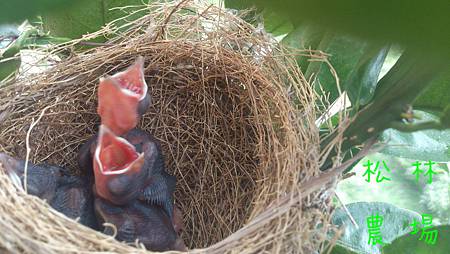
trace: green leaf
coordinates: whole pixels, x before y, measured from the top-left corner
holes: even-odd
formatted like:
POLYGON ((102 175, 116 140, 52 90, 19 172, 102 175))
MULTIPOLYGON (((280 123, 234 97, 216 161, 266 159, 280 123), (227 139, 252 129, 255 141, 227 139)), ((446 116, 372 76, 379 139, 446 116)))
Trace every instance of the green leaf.
POLYGON ((21 61, 19 57, 15 58, 0 62, 0 82, 2 81, 16 71, 17 71, 21 64, 21 61))
MULTIPOLYGON (((372 1, 348 0, 344 1, 326 0, 244 0, 246 6, 253 4, 261 9, 268 8, 282 16, 289 18, 293 24, 298 24, 306 21, 318 24, 331 30, 347 33, 366 39, 383 43, 399 43, 405 46, 413 48, 419 51, 427 51, 450 56, 450 47, 448 47, 448 35, 442 31, 447 31, 450 20, 448 0, 435 0, 431 2, 419 0, 400 0, 396 1, 384 0, 372 1)), ((229 1, 226 2, 240 2, 239 0, 229 1)))
MULTIPOLYGON (((45 35, 41 35, 37 28, 32 26, 27 25, 22 33, 11 43, 4 50, 3 48, 0 57, 0 81, 1 81, 8 77, 13 73, 17 71, 21 64, 21 60, 19 54, 20 50, 26 48, 34 48, 38 47, 47 46, 50 44, 58 44, 66 42, 71 39, 65 38, 56 38, 51 36, 45 35)), ((6 28, 6 34, 11 33, 6 28)))
POLYGON ((441 116, 441 119, 440 119, 443 126, 447 127, 445 128, 450 128, 450 105, 447 105, 444 110, 441 116))
POLYGON ((370 46, 365 50, 365 54, 361 58, 351 73, 345 85, 345 90, 351 102, 354 107, 358 108, 359 105, 366 105, 372 98, 375 92, 376 87, 379 75, 384 62, 388 53, 389 47, 382 47, 373 45, 375 46, 370 46))
POLYGON ((450 178, 448 172, 448 168, 445 163, 434 164, 432 169, 441 173, 433 176, 432 184, 427 183, 427 176, 420 175, 418 181, 414 173, 415 167, 411 165, 417 160, 407 159, 376 153, 368 156, 361 160, 352 170, 356 175, 339 182, 336 191, 340 198, 344 204, 358 202, 386 202, 396 206, 415 211, 419 213, 433 214, 433 222, 439 223, 450 223, 450 199, 449 194, 450 178), (382 175, 390 178, 390 181, 384 181, 377 183, 373 177, 377 177, 372 175, 370 183, 366 181, 367 176, 363 176, 367 168, 366 164, 368 160, 374 162, 379 161, 380 163, 384 161, 391 171, 389 172, 383 170, 382 175))
POLYGON ((54 37, 45 35, 39 36, 41 35, 35 35, 37 36, 32 36, 26 39, 24 43, 23 47, 27 47, 32 48, 53 45, 64 43, 71 41, 71 39, 67 38, 54 37))
POLYGON ((239 10, 248 9, 253 7, 254 5, 251 0, 225 0, 225 7, 228 8, 239 10))
MULTIPOLYGON (((327 32, 327 33, 320 43, 317 49, 330 54, 329 61, 331 65, 335 70, 340 84, 340 90, 344 91, 346 83, 351 73, 355 68, 359 60, 364 54, 366 43, 357 39, 342 35, 336 35, 331 32, 327 32)), ((329 101, 332 102, 339 96, 339 90, 335 78, 329 65, 325 63, 316 61, 308 65, 308 68, 305 75, 308 79, 311 75, 316 74, 315 85, 316 91, 321 92, 320 86, 324 91, 324 92, 329 94, 329 101)))
MULTIPOLYGON (((421 205, 426 206, 427 210, 433 215, 433 222, 435 221, 441 223, 450 223, 450 193, 449 189, 450 183, 449 170, 445 163, 435 165, 435 169, 440 171, 441 173, 437 175, 433 176, 432 184, 426 184, 420 196, 420 201, 421 205)), ((414 181, 417 183, 419 181, 414 181)), ((426 181, 425 179, 422 181, 426 181)))
MULTIPOLYGON (((435 73, 445 69, 448 65, 448 59, 431 55, 428 51, 421 52, 414 50, 406 49, 392 68, 379 81, 372 102, 359 111, 357 116, 347 128, 344 132, 345 139, 341 147, 342 151, 347 151, 352 147, 362 144, 370 138, 378 137, 381 132, 403 121, 402 114, 412 102, 430 83, 433 78, 435 73)), ((321 139, 321 148, 325 147, 338 135, 334 133, 321 139)), ((321 168, 325 169, 329 168, 336 151, 332 151, 321 168)))
MULTIPOLYGON (((386 129, 380 137, 380 140, 387 143, 387 146, 380 152, 387 154, 410 159, 425 161, 431 160, 437 162, 446 162, 450 161, 450 129, 444 130, 425 130, 408 133, 402 132, 392 129, 386 129)), ((414 123, 418 123, 430 121, 439 121, 439 117, 429 113, 420 111, 415 111, 415 114, 419 114, 422 119, 420 120, 415 120, 414 123)))
POLYGON ((293 26, 291 22, 287 18, 278 15, 272 11, 267 9, 264 9, 261 13, 264 19, 264 26, 266 31, 274 35, 274 36, 278 36, 289 33, 289 32, 293 30, 293 26))
MULTIPOLYGON (((374 94, 379 75, 387 54, 389 47, 383 47, 377 44, 364 42, 364 41, 351 37, 342 35, 337 35, 329 32, 324 36, 317 49, 330 54, 329 61, 336 72, 338 78, 341 91, 346 91, 353 106, 365 105, 371 100, 374 94)), ((319 93, 323 89, 325 93, 329 93, 329 100, 334 101, 339 95, 338 85, 330 67, 327 63, 317 61, 309 65, 305 75, 308 79, 312 74, 317 73, 316 84, 316 89, 319 93)))
POLYGON ((450 68, 448 70, 438 75, 432 82, 429 88, 424 91, 424 93, 419 96, 413 103, 414 107, 419 108, 437 110, 442 110, 448 105, 450 105, 450 68))
POLYGON ((438 232, 438 237, 437 241, 434 245, 428 244, 423 240, 419 240, 420 236, 420 233, 414 235, 406 234, 394 240, 392 243, 385 246, 382 248, 384 254, 397 254, 401 253, 416 254, 446 254, 450 253, 450 225, 444 225, 442 226, 438 226, 431 228, 434 230, 435 228, 438 232))
POLYGON ((93 1, 88 1, 83 4, 78 4, 60 11, 45 15, 42 15, 43 25, 46 31, 50 31, 51 34, 58 37, 79 38, 85 34, 94 32, 100 29, 105 24, 125 15, 127 14, 120 10, 109 10, 114 7, 135 5, 139 5, 149 1, 133 0, 91 0, 93 1))
MULTIPOLYGON (((295 27, 295 29, 285 36, 281 42, 285 46, 286 46, 295 50, 301 50, 316 49, 323 38, 325 33, 324 29, 316 25, 308 24, 300 24, 299 26, 295 27)), ((303 73, 306 73, 307 68, 309 64, 309 57, 305 56, 296 55, 296 60, 301 69, 303 73)))
POLYGON ((8 77, 17 70, 20 66, 21 62, 20 58, 15 58, 2 62, 0 62, 0 82, 4 79, 8 77))
POLYGON ((27 38, 33 34, 37 33, 37 29, 33 28, 30 28, 21 33, 18 38, 7 47, 3 51, 0 56, 0 81, 1 81, 8 77, 13 73, 20 67, 21 61, 19 56, 17 56, 21 49, 22 49, 27 38))
POLYGON ((339 245, 346 247, 359 253, 381 253, 381 246, 377 245, 373 246, 368 244, 369 234, 367 224, 367 217, 378 214, 378 215, 383 216, 383 222, 380 230, 382 238, 384 244, 391 242, 400 235, 402 235, 410 231, 408 224, 412 223, 415 219, 420 221, 421 217, 419 214, 409 210, 399 208, 391 204, 380 202, 359 202, 346 205, 347 208, 357 224, 358 228, 354 226, 344 209, 342 208, 337 209, 333 215, 332 220, 333 224, 345 227, 345 232, 338 241, 339 245))
MULTIPOLYGON (((6 48, 2 49, 0 56, 0 59, 5 58, 12 57, 17 54, 22 46, 23 42, 25 39, 30 33, 31 32, 25 32, 21 34, 16 38, 16 39, 9 43, 9 44, 6 48)), ((7 36, 8 36, 8 34, 4 35, 7 36)))
POLYGON ((76 3, 81 5, 90 1, 83 0, 79 0, 75 1, 71 0, 31 0, 33 1, 25 0, 2 0, 0 3, 0 23, 13 22, 19 22, 23 21, 28 18, 32 17, 40 13, 60 10, 63 8, 69 8, 76 3))
MULTIPOLYGON (((260 21, 258 15, 261 15, 264 21, 264 26, 265 30, 275 36, 278 36, 286 34, 293 30, 293 25, 288 18, 283 15, 279 15, 275 12, 269 8, 264 8, 253 11, 250 14, 251 17, 245 15, 244 19, 248 22, 257 25, 254 20, 260 21)), ((248 1, 235 1, 225 0, 225 7, 238 10, 251 9, 254 5, 248 1)))
POLYGON ((379 75, 379 79, 380 79, 393 67, 400 57, 403 52, 403 49, 398 45, 392 44, 387 54, 386 58, 379 75))

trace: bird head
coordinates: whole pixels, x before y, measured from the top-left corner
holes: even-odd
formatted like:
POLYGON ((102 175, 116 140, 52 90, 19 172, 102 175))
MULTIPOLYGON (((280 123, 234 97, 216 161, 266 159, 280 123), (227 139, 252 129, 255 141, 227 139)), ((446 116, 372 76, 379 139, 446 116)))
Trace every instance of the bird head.
POLYGON ((114 202, 114 199, 123 200, 135 195, 138 189, 139 179, 144 179, 144 170, 142 170, 144 163, 144 153, 138 153, 133 145, 129 143, 126 139, 117 136, 105 126, 101 124, 100 128, 98 141, 94 156, 93 167, 94 165, 95 186, 97 194, 104 198, 109 200, 114 203, 121 203, 121 201, 114 202))
MULTIPOLYGON (((135 63, 129 67, 124 71, 117 73, 112 76, 104 78, 100 78, 100 82, 98 90, 98 106, 97 111, 101 118, 102 123, 112 130, 117 135, 122 135, 137 126, 139 117, 140 105, 147 97, 148 87, 144 78, 144 72, 143 67, 144 61, 143 57, 138 57, 135 63)), ((148 101, 146 105, 148 106, 148 101)))

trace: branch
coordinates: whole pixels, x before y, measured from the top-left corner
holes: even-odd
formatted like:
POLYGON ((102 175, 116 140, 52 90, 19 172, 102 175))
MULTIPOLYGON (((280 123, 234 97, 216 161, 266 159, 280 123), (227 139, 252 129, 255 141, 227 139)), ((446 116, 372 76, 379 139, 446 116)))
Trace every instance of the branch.
POLYGON ((428 122, 424 122, 415 124, 407 124, 399 122, 392 122, 390 125, 391 128, 398 130, 402 132, 415 132, 415 131, 431 129, 442 130, 446 129, 446 127, 439 122, 435 121, 426 121, 428 122))

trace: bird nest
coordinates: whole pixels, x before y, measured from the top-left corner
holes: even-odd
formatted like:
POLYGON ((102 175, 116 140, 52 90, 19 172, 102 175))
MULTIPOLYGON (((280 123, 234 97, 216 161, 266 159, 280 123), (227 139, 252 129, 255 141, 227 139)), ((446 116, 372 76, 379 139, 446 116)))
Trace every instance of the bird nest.
MULTIPOLYGON (((61 165, 77 172, 76 155, 80 145, 98 130, 99 119, 96 113, 96 89, 99 77, 122 70, 129 65, 140 55, 145 57, 145 76, 152 98, 151 108, 141 120, 139 127, 152 133, 161 143, 168 171, 177 177, 175 203, 182 210, 185 227, 182 237, 193 252, 220 253, 308 253, 322 248, 329 226, 330 199, 323 175, 318 177, 321 158, 318 129, 314 123, 317 116, 316 98, 312 88, 305 80, 295 63, 272 37, 244 21, 235 14, 213 6, 205 6, 185 1, 180 3, 157 3, 141 9, 129 8, 134 16, 138 13, 145 14, 133 21, 119 20, 84 38, 50 49, 52 55, 64 56, 64 60, 57 62, 52 68, 37 75, 19 78, 14 84, 0 88, 0 151, 35 162, 49 162, 61 165), (105 43, 82 43, 95 37, 111 38, 105 43), (79 50, 82 44, 95 44, 94 48, 79 50)), ((89 251, 108 251, 122 253, 146 251, 116 241, 110 237, 82 226, 51 209, 46 203, 19 190, 1 172, 0 177, 0 248, 12 253, 75 253, 89 251)))

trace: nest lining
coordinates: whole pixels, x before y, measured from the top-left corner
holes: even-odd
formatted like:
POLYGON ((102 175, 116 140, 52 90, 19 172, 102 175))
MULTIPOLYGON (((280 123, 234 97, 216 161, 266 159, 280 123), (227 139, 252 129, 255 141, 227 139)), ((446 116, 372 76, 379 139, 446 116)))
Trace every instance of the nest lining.
MULTIPOLYGON (((84 141, 97 131, 99 120, 96 114, 96 87, 100 76, 117 72, 129 65, 139 55, 145 56, 146 79, 153 100, 150 111, 141 119, 140 128, 149 131, 161 142, 168 171, 177 177, 175 201, 182 211, 185 224, 183 236, 188 247, 211 253, 235 252, 252 253, 263 251, 288 252, 302 252, 319 248, 326 228, 329 197, 323 197, 323 191, 301 200, 297 198, 281 208, 278 216, 263 218, 259 216, 269 209, 278 209, 273 204, 289 195, 298 196, 300 183, 317 174, 319 159, 318 131, 314 124, 315 115, 314 94, 294 63, 270 38, 236 16, 216 7, 199 5, 185 1, 171 4, 154 4, 145 8, 150 13, 128 25, 127 33, 110 25, 90 37, 115 33, 116 37, 103 46, 73 55, 44 73, 17 81, 14 85, 0 89, 0 100, 2 121, 0 129, 0 150, 24 158, 26 153, 25 139, 31 123, 46 109, 42 118, 32 130, 30 140, 32 162, 46 161, 67 167, 77 172, 75 159, 78 148, 84 141), (322 224, 322 230, 317 230, 317 224, 322 224)), ((7 223, 19 223, 19 228, 28 228, 30 234, 0 235, 1 239, 12 243, 2 247, 12 252, 20 250, 26 252, 36 247, 44 253, 58 252, 56 245, 63 242, 67 251, 104 250, 122 252, 131 251, 127 247, 70 221, 47 209, 41 201, 23 194, 12 198, 5 194, 0 200, 9 204, 18 200, 33 200, 28 203, 21 203, 22 213, 6 215, 2 229, 15 227, 7 223), (53 241, 48 236, 52 231, 59 232, 53 241), (40 218, 46 227, 35 227, 40 218), (34 207, 43 214, 38 216, 34 207), (33 222, 20 216, 32 218, 33 222)), ((75 43, 56 48, 53 53, 67 52, 75 43)), ((11 193, 15 193, 8 181, 0 178, 0 183, 11 193)))

